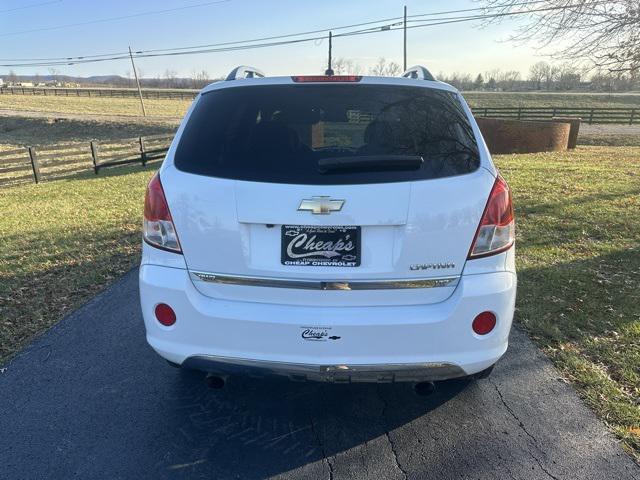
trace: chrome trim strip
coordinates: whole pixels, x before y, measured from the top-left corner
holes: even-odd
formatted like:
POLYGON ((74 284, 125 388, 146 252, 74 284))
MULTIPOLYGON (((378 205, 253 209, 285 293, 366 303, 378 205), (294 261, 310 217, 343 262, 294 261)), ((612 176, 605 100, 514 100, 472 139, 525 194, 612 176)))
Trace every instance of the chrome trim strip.
POLYGON ((293 380, 333 382, 380 382, 378 383, 434 380, 441 380, 465 376, 466 374, 462 368, 454 364, 443 362, 431 362, 404 364, 350 364, 330 365, 291 363, 287 362, 226 357, 211 355, 196 355, 188 357, 181 365, 184 367, 221 374, 233 374, 265 376, 274 375, 288 377, 293 380))
POLYGON ((421 279, 359 280, 339 281, 320 281, 285 279, 266 277, 254 277, 212 273, 196 271, 190 271, 192 280, 211 283, 278 288, 302 289, 311 290, 374 290, 397 289, 407 289, 449 287, 457 286, 460 276, 421 279))

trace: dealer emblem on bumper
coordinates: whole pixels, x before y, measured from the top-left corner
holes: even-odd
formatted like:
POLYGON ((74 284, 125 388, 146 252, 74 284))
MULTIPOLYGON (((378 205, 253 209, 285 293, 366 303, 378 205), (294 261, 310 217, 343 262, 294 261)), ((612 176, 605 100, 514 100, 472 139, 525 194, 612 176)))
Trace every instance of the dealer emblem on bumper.
POLYGON ((302 331, 301 334, 301 338, 308 341, 318 341, 337 340, 342 337, 330 334, 331 327, 319 327, 315 326, 313 327, 300 327, 302 331))

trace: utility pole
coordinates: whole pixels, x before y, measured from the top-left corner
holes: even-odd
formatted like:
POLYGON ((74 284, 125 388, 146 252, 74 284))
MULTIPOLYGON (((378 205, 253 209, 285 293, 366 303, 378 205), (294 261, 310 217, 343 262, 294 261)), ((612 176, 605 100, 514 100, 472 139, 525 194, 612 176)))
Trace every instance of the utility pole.
POLYGON ((403 34, 403 71, 407 71, 407 8, 405 4, 404 9, 403 34))
POLYGON ((137 86, 143 117, 144 115, 146 118, 146 113, 142 94, 139 80, 133 57, 132 54, 131 48, 129 45, 129 52, 133 70, 134 75, 137 86))

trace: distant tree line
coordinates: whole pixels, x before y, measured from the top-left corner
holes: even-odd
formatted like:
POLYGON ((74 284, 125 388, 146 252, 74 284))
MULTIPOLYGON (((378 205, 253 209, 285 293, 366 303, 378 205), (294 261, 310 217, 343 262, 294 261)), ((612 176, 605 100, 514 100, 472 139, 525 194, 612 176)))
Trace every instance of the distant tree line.
MULTIPOLYGON (((589 74, 583 73, 571 63, 565 63, 558 65, 544 61, 540 61, 531 66, 526 77, 516 70, 495 69, 474 75, 470 73, 438 73, 436 78, 452 85, 461 90, 492 91, 570 91, 623 92, 635 90, 640 90, 640 72, 598 72, 589 74)), ((374 66, 369 68, 366 73, 378 76, 399 76, 402 72, 402 67, 397 63, 380 57, 374 66)), ((352 59, 338 58, 331 63, 335 74, 364 74, 366 69, 352 59)))
POLYGON ((494 91, 583 91, 606 92, 625 92, 640 89, 640 74, 630 72, 596 72, 589 75, 582 73, 574 65, 567 63, 556 65, 544 61, 540 61, 531 66, 527 76, 523 77, 519 71, 496 69, 474 75, 467 73, 440 74, 437 78, 452 85, 461 90, 494 91))
MULTIPOLYGON (((212 82, 221 79, 212 77, 206 70, 192 70, 190 77, 178 77, 176 70, 166 69, 163 74, 155 77, 144 77, 143 71, 138 68, 138 74, 140 81, 142 87, 151 88, 195 89, 200 89, 212 82)), ((125 77, 116 77, 115 86, 132 88, 135 87, 135 80, 130 70, 126 70, 125 77)))
MULTIPOLYGON (((13 71, 0 76, 7 85, 18 85, 25 82, 31 83, 35 86, 68 86, 99 87, 136 88, 135 79, 131 70, 127 70, 124 75, 111 75, 84 77, 61 75, 57 69, 49 69, 49 75, 18 75, 13 71)), ((210 76, 206 70, 192 70, 190 77, 179 77, 174 70, 166 69, 164 73, 155 77, 145 77, 142 69, 138 68, 137 72, 142 88, 200 89, 206 85, 221 78, 210 76)))
MULTIPOLYGON (((465 72, 439 73, 435 77, 464 91, 574 91, 617 92, 640 91, 640 71, 609 71, 583 72, 570 63, 554 64, 541 60, 531 66, 526 76, 515 70, 495 69, 475 74, 465 72)), ((10 85, 26 81, 36 83, 53 81, 56 85, 75 84, 83 86, 135 88, 135 80, 131 70, 126 71, 124 76, 117 75, 97 76, 85 78, 60 75, 57 70, 50 69, 49 75, 40 75, 20 76, 11 71, 6 75, 0 75, 10 85)), ((211 77, 206 70, 192 70, 190 77, 179 77, 174 70, 166 69, 164 73, 153 78, 144 76, 144 72, 138 68, 138 74, 143 88, 199 89, 208 84, 220 79, 211 77)), ((378 76, 399 76, 402 72, 402 66, 394 61, 389 61, 381 56, 373 66, 366 70, 354 60, 340 57, 331 62, 335 74, 366 74, 378 76)), ((323 72, 327 65, 322 65, 323 72)))

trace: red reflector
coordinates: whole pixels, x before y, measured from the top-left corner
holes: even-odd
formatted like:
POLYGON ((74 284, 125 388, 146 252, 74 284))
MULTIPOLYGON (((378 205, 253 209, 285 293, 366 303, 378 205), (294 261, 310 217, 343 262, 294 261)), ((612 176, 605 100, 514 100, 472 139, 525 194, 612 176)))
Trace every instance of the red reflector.
POLYGON ((485 335, 491 332, 494 328, 496 324, 496 316, 491 312, 486 311, 481 313, 477 315, 473 321, 472 326, 475 333, 479 335, 485 335))
POLYGON ((174 310, 168 305, 163 303, 159 303, 155 308, 155 315, 157 319, 162 325, 166 326, 170 326, 174 324, 176 320, 176 316, 174 310))
POLYGON ((299 83, 310 82, 359 82, 362 78, 362 76, 350 75, 335 75, 331 76, 323 75, 314 75, 310 76, 292 76, 292 80, 299 83))

